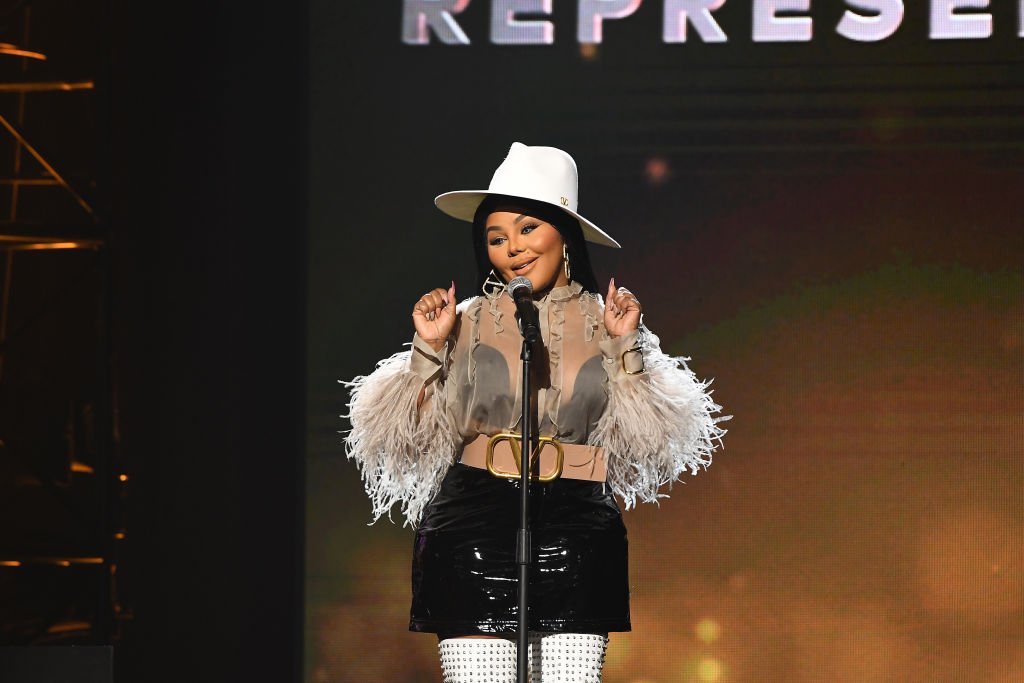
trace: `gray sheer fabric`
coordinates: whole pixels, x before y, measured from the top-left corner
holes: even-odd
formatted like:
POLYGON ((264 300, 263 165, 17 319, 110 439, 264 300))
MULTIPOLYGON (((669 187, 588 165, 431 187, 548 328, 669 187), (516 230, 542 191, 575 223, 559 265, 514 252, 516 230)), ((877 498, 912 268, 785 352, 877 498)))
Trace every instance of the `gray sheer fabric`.
MULTIPOLYGON (((462 442, 467 442, 481 434, 490 435, 505 431, 518 431, 521 417, 522 375, 520 356, 522 339, 518 331, 514 303, 508 295, 471 298, 459 306, 458 322, 446 349, 437 355, 424 341, 414 338, 410 368, 424 379, 427 388, 425 402, 443 402, 443 408, 462 442), (446 385, 442 395, 434 392, 441 382, 446 385)), ((586 443, 607 406, 606 382, 622 380, 621 361, 624 351, 637 345, 637 331, 612 340, 604 330, 602 304, 597 296, 583 291, 578 283, 554 289, 537 302, 543 344, 533 356, 531 384, 536 396, 540 435, 556 437, 566 443, 586 443)), ((626 361, 642 368, 638 354, 629 354, 626 361)), ((438 408, 425 405, 420 409, 429 410, 438 408)))

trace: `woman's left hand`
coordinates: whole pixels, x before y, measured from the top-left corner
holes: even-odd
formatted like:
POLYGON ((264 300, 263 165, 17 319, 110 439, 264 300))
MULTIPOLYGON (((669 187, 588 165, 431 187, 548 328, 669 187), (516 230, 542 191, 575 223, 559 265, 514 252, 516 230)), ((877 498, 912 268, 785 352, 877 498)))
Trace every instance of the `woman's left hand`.
POLYGON ((610 281, 605 303, 604 323, 607 331, 613 337, 621 336, 637 329, 639 325, 642 309, 638 300, 632 292, 623 287, 617 287, 613 277, 610 281))

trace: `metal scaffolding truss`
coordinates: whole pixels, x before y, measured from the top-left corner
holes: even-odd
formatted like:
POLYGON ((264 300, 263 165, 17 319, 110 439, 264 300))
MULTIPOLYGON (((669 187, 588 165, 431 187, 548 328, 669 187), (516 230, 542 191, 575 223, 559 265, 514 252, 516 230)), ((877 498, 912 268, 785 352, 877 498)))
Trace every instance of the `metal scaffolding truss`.
MULTIPOLYGON (((22 328, 48 315, 60 319, 61 331, 72 320, 92 319, 84 327, 95 324, 96 334, 78 349, 97 349, 92 361, 80 361, 81 352, 61 357, 60 362, 90 367, 86 386, 97 436, 91 464, 69 455, 65 481, 41 477, 33 486, 47 495, 43 497, 9 482, 2 483, 25 502, 24 517, 29 517, 44 504, 63 509, 52 517, 74 516, 76 502, 86 501, 95 514, 88 535, 88 548, 76 543, 40 545, 14 543, 0 548, 0 571, 13 572, 25 582, 37 576, 56 582, 87 580, 95 587, 90 618, 52 614, 25 621, 30 627, 12 627, 14 615, 0 616, 0 645, 10 644, 10 633, 17 632, 31 643, 95 643, 116 640, 120 620, 128 612, 120 604, 116 579, 120 545, 126 535, 118 501, 128 475, 114 471, 113 391, 109 365, 109 295, 102 223, 91 201, 60 168, 61 135, 80 134, 75 112, 60 107, 52 93, 89 93, 95 89, 94 80, 32 80, 32 65, 46 61, 45 54, 0 41, 0 60, 11 60, 0 83, 4 107, 0 114, 0 199, 8 202, 0 211, 0 390, 64 399, 65 384, 22 385, 12 374, 26 358, 42 367, 54 359, 34 352, 28 339, 55 338, 51 331, 17 339, 18 329, 12 330, 12 291, 22 298, 37 286, 48 293, 31 299, 33 308, 22 306, 22 328), (31 97, 41 95, 58 117, 32 120, 28 114, 31 97), (64 269, 68 257, 93 275, 86 291, 64 269), (37 124, 33 129, 49 142, 35 144, 26 121, 37 124), (95 252, 73 256, 68 251, 95 252), (21 355, 14 356, 15 341, 21 355)), ((31 3, 17 3, 23 44, 28 45, 31 3)), ((26 458, 24 451, 15 454, 0 432, 0 458, 26 458)), ((95 167, 75 170, 94 180, 95 167)), ((5 421, 5 430, 14 430, 11 420, 5 421)), ((81 130, 89 130, 86 120, 81 130)))

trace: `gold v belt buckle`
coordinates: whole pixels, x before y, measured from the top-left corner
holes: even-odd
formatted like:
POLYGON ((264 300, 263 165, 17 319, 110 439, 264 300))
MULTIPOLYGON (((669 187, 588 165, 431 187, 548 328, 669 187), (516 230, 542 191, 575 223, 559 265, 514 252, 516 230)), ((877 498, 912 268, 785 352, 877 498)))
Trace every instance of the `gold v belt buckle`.
MULTIPOLYGON (((520 479, 522 470, 521 435, 513 433, 499 433, 489 438, 487 445, 486 460, 486 467, 489 473, 496 477, 508 479, 520 479), (508 441, 516 464, 517 472, 511 472, 497 469, 494 464, 494 447, 502 441, 508 441)), ((555 465, 551 472, 533 477, 541 482, 550 482, 560 477, 563 471, 564 459, 564 451, 561 443, 552 437, 543 437, 539 438, 537 447, 532 453, 529 460, 529 465, 531 469, 538 459, 545 446, 549 444, 554 446, 556 450, 556 458, 555 465)))

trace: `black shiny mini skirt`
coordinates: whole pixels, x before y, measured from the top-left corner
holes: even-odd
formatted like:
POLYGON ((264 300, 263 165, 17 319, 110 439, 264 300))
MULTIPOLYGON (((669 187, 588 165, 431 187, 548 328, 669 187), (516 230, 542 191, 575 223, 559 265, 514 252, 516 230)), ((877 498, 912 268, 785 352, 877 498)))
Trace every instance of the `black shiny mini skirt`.
MULTIPOLYGON (((518 626, 518 570, 515 554, 520 505, 520 481, 496 478, 485 470, 456 463, 448 472, 440 488, 426 508, 414 540, 410 630, 447 635, 513 635, 518 626)), ((549 483, 532 482, 530 504, 532 544, 529 593, 529 630, 549 632, 599 633, 630 630, 627 539, 620 511, 611 491, 603 483, 570 479, 558 479, 549 483)))

